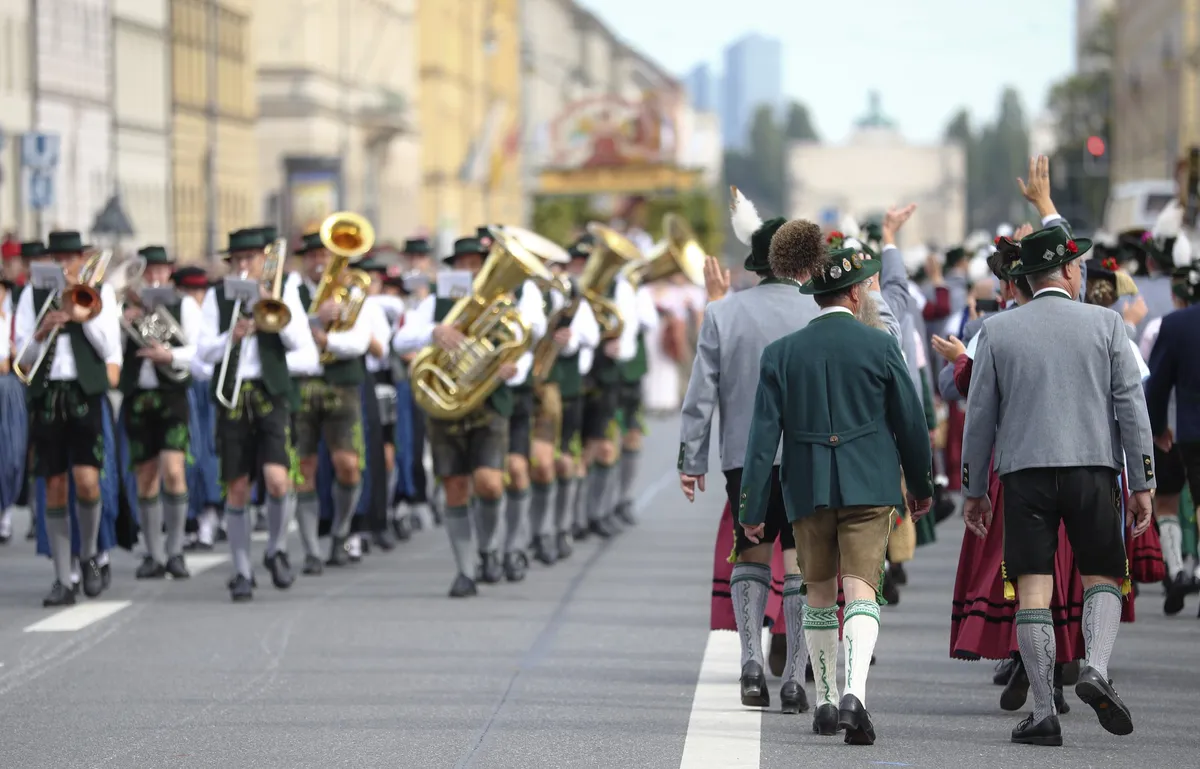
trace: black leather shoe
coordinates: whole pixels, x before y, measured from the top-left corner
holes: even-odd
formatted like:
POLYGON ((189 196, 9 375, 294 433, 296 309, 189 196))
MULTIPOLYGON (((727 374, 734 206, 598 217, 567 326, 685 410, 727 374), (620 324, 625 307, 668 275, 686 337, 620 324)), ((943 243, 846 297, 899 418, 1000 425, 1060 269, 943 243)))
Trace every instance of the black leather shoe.
POLYGON ((1010 658, 999 662, 996 666, 993 678, 993 684, 999 686, 1005 686, 1011 678, 1013 670, 1016 664, 1015 660, 1010 658))
POLYGON ((768 668, 772 675, 776 677, 781 677, 786 667, 787 655, 787 642, 786 635, 782 634, 771 634, 769 649, 767 660, 768 664, 768 668))
POLYGON ((557 554, 555 551, 555 544, 549 535, 540 535, 534 539, 531 545, 532 554, 534 559, 546 566, 552 566, 557 560, 557 554))
POLYGON ((156 562, 152 556, 146 555, 141 563, 135 573, 135 578, 140 580, 165 578, 167 571, 164 565, 156 562))
POLYGON ((614 516, 623 524, 627 526, 634 526, 638 523, 633 512, 631 501, 623 501, 617 505, 614 511, 614 516))
POLYGON ((274 586, 278 589, 288 589, 293 583, 295 578, 290 568, 289 560, 285 552, 277 552, 270 556, 264 555, 264 565, 271 575, 274 586))
POLYGON ((741 702, 743 706, 752 707, 769 707, 770 703, 769 694, 766 683, 766 677, 761 665, 751 660, 743 666, 740 681, 741 702))
POLYGON ((590 533, 594 534, 602 539, 608 539, 612 537, 614 533, 603 519, 590 522, 588 529, 590 533))
POLYGON ((1163 606, 1163 610, 1166 615, 1172 616, 1180 612, 1184 607, 1185 598, 1191 590, 1192 580, 1188 578, 1186 571, 1181 571, 1166 582, 1166 595, 1163 606))
POLYGON ((897 606, 900 601, 900 594, 897 583, 891 575, 890 570, 884 572, 884 578, 881 592, 884 599, 889 606, 897 606))
POLYGON ((504 557, 503 568, 505 579, 509 582, 520 582, 526 577, 528 566, 528 561, 524 553, 519 551, 506 553, 504 557))
POLYGON ((1070 713, 1070 707, 1065 698, 1063 691, 1063 680, 1064 664, 1056 664, 1054 668, 1053 679, 1053 692, 1056 714, 1063 715, 1070 713))
POLYGON ((1062 746, 1061 728, 1057 716, 1050 716, 1035 724, 1033 715, 1030 715, 1011 731, 1011 739, 1012 743, 1045 746, 1062 746))
POLYGON ((351 560, 349 553, 346 546, 346 539, 336 536, 331 538, 331 546, 330 557, 326 560, 325 565, 335 567, 343 567, 349 564, 351 560))
POLYGON ((809 683, 814 682, 815 678, 812 666, 810 662, 806 663, 805 674, 805 681, 809 683))
POLYGON ((252 600, 253 596, 253 585, 252 580, 238 573, 229 583, 230 597, 233 602, 246 602, 252 600))
POLYGON ((74 590, 65 586, 59 581, 55 580, 50 590, 43 600, 43 607, 57 607, 74 605, 76 602, 76 596, 74 590))
POLYGON ((845 743, 855 745, 873 745, 876 737, 873 725, 868 712, 856 696, 849 694, 842 697, 839 707, 839 714, 838 727, 846 731, 845 743))
POLYGON ((169 557, 165 567, 168 574, 174 579, 186 579, 190 578, 190 573, 186 566, 185 560, 183 555, 175 555, 169 557))
POLYGON ((303 575, 315 576, 323 574, 324 565, 318 557, 306 554, 302 571, 303 575))
POLYGON ((448 595, 453 598, 469 597, 477 595, 477 589, 475 581, 460 572, 455 579, 448 595))
POLYGON ((814 715, 812 727, 813 733, 822 736, 836 736, 839 729, 839 715, 837 707, 829 703, 823 703, 816 710, 814 715))
POLYGON ((902 563, 892 563, 889 568, 892 578, 897 586, 903 586, 907 585, 907 575, 902 563))
POLYGON ((373 532, 371 539, 374 545, 379 548, 381 552, 390 552, 395 548, 396 540, 392 531, 389 527, 379 531, 373 532))
POLYGON ((784 683, 780 691, 781 709, 783 714, 795 714, 807 712, 809 708, 805 690, 797 681, 792 680, 784 683))
POLYGON ((411 513, 399 515, 392 521, 392 529, 395 536, 396 540, 401 542, 410 540, 414 529, 413 517, 411 513))
POLYGON ((1081 661, 1077 660, 1062 665, 1062 680, 1061 682, 1063 686, 1074 686, 1078 681, 1080 670, 1082 666, 1081 661))
POLYGON ((1104 679, 1093 668, 1087 667, 1081 670, 1075 691, 1082 701, 1092 707, 1096 713, 1101 726, 1107 731, 1115 735, 1125 736, 1133 732, 1132 714, 1119 697, 1109 680, 1104 679))
POLYGON ((577 525, 572 528, 572 537, 575 542, 581 542, 585 540, 591 535, 590 527, 577 525))
POLYGON ((1009 680, 1001 694, 1000 701, 1000 706, 1003 710, 1011 712, 1021 709, 1026 704, 1030 683, 1026 671, 1022 662, 1018 659, 1009 680))
POLYGON ((81 564, 83 592, 89 597, 93 598, 99 596, 104 588, 103 576, 99 566, 94 557, 81 564))
POLYGON ((503 567, 499 555, 497 551, 480 551, 479 555, 480 559, 479 565, 477 571, 476 580, 488 584, 495 584, 500 582, 504 575, 503 567))
POLYGON ((571 537, 566 533, 558 533, 555 540, 556 560, 564 560, 570 557, 573 551, 571 537))

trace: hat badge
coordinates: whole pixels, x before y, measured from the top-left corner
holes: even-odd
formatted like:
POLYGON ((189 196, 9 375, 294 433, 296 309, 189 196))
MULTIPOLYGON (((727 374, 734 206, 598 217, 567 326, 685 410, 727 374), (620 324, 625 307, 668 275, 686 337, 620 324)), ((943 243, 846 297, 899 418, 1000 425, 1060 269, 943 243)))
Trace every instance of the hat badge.
POLYGON ((1065 248, 1064 245, 1060 244, 1056 248, 1056 252, 1058 256, 1063 256, 1065 252, 1065 248))
POLYGON ((833 280, 837 280, 841 277, 843 273, 841 268, 837 265, 833 265, 829 271, 830 278, 833 280))
POLYGON ((844 258, 842 264, 843 269, 847 271, 851 270, 851 264, 849 258, 844 258))
POLYGON ((1048 261, 1054 259, 1055 255, 1053 251, 1047 248, 1043 255, 1043 259, 1048 261))

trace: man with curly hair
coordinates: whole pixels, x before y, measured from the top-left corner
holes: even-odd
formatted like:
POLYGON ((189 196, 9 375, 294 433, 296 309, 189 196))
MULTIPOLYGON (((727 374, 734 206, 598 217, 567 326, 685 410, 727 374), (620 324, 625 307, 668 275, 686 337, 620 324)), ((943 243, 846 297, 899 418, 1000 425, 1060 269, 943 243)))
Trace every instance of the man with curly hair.
MULTIPOLYGON (((736 509, 762 351, 772 342, 801 327, 818 314, 817 304, 798 290, 822 258, 823 246, 820 226, 808 221, 777 218, 762 223, 750 202, 737 193, 732 220, 739 239, 752 247, 744 268, 761 276, 759 285, 708 304, 700 329, 695 361, 683 405, 678 468, 683 492, 690 502, 705 489, 713 411, 720 410, 720 454, 730 508, 736 509)), ((771 495, 766 510, 766 530, 756 539, 747 538, 740 529, 736 530, 730 588, 742 651, 741 704, 754 707, 769 706, 761 634, 771 582, 771 559, 776 538, 785 552, 784 610, 788 647, 780 697, 785 714, 808 710, 802 681, 807 654, 802 633, 801 577, 795 565, 794 544, 783 503, 777 466, 770 471, 771 495)))

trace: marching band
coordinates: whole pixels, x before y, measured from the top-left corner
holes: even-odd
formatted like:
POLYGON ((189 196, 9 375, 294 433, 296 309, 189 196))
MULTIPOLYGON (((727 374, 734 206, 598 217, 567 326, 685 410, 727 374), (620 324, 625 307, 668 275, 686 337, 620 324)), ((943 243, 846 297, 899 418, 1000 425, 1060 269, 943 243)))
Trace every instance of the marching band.
POLYGON ((399 276, 374 257, 375 235, 370 221, 352 212, 335 212, 293 249, 271 226, 229 232, 223 276, 212 278, 199 266, 178 266, 165 247, 149 244, 127 259, 87 246, 78 232, 57 232, 20 248, 27 275, 13 290, 11 332, 5 335, 1 428, 18 436, 3 457, 0 509, 10 537, 12 507, 29 503, 40 548, 54 563, 54 581, 42 604, 59 608, 102 593, 114 578, 108 556, 113 547, 145 550, 136 579, 188 579, 187 555, 227 540, 233 567, 227 587, 234 602, 250 601, 258 584, 250 543, 261 511, 267 535, 261 564, 276 589, 289 589, 296 579, 286 545, 291 528, 298 529, 305 577, 355 562, 372 546, 385 552, 423 527, 444 524, 456 559, 450 597, 476 596, 479 584, 522 581, 532 558, 547 567, 570 556, 573 539, 612 536, 634 521, 629 496, 641 442, 640 385, 645 372, 645 336, 658 322, 644 285, 682 273, 699 285, 705 256, 683 219, 672 219, 669 238, 644 253, 618 230, 595 223, 567 248, 522 228, 490 224, 457 241, 439 273, 428 270, 429 241, 412 238, 403 248, 411 271, 399 276), (434 495, 426 477, 426 453, 432 459, 434 495), (327 532, 331 543, 323 554, 319 538, 327 532))

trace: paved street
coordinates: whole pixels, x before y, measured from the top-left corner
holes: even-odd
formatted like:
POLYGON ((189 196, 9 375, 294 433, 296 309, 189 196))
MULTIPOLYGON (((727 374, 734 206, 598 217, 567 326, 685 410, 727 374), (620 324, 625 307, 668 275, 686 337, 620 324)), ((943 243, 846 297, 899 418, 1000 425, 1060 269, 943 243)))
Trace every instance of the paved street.
POLYGON ((134 556, 117 552, 113 588, 102 598, 56 614, 39 606, 52 572, 25 541, 10 542, 0 553, 0 766, 25 768, 168 767, 507 769, 589 767, 709 769, 888 766, 1117 767, 1195 766, 1200 755, 1194 694, 1200 687, 1194 660, 1200 633, 1194 598, 1179 618, 1163 619, 1158 588, 1145 588, 1136 625, 1123 625, 1111 673, 1135 716, 1135 734, 1123 740, 1106 734, 1072 692, 1063 750, 1011 746, 1007 734, 1019 718, 1000 712, 990 664, 954 662, 946 657, 949 603, 962 526, 953 520, 939 528, 939 542, 919 551, 899 606, 886 608, 869 703, 880 737, 874 748, 855 748, 810 734, 810 717, 743 711, 737 704, 735 635, 708 633, 711 549, 722 487, 714 474, 701 503, 688 507, 675 487, 676 425, 670 421, 653 424, 638 490, 640 525, 607 545, 585 542, 570 560, 551 569, 535 566, 522 585, 483 586, 477 599, 454 602, 444 597, 452 576, 445 533, 426 530, 390 555, 369 555, 357 568, 299 580, 289 592, 277 592, 261 577, 254 603, 232 606, 224 586, 229 567, 224 552, 190 559, 197 576, 186 582, 136 583, 134 556))

